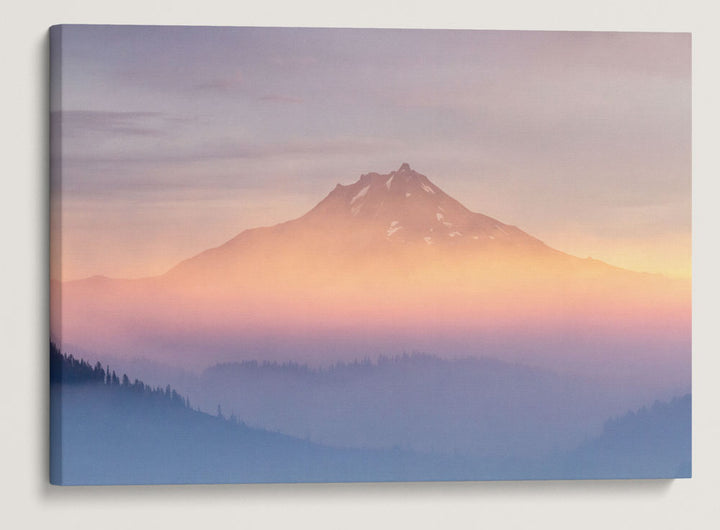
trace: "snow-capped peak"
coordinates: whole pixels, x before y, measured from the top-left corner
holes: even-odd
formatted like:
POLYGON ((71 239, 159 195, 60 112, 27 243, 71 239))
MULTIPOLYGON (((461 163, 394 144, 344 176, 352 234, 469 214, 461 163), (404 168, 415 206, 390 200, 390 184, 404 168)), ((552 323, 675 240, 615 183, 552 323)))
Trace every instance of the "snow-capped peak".
POLYGON ((500 241, 522 244, 529 240, 537 241, 518 229, 478 213, 474 213, 445 193, 425 176, 415 171, 406 161, 395 171, 383 174, 373 172, 364 174, 354 183, 347 185, 339 185, 308 214, 323 226, 334 225, 345 222, 352 222, 346 229, 361 234, 377 234, 377 237, 397 243, 443 244, 443 243, 480 245, 500 241))

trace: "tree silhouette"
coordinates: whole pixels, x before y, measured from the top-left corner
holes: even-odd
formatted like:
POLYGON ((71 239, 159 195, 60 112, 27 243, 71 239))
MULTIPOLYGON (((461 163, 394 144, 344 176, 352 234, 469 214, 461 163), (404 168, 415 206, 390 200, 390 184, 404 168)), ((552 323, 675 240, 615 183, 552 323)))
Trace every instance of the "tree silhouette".
MULTIPOLYGON (((99 361, 94 366, 81 359, 76 359, 71 355, 63 354, 51 341, 50 346, 50 384, 91 384, 109 388, 108 390, 123 392, 130 392, 157 400, 162 400, 175 406, 191 409, 189 397, 181 395, 168 384, 164 389, 160 386, 154 388, 135 378, 132 384, 127 374, 123 374, 121 380, 114 370, 110 370, 109 366, 103 367, 99 361)), ((218 413, 219 417, 223 417, 219 406, 218 413)))

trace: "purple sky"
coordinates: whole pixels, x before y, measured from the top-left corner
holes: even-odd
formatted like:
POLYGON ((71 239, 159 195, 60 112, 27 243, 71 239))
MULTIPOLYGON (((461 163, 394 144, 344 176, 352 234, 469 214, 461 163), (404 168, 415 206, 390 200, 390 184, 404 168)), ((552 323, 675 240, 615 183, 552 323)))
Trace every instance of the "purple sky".
POLYGON ((245 228, 279 222, 305 213, 339 182, 349 183, 368 171, 390 172, 406 161, 468 207, 517 226, 561 250, 631 268, 684 276, 690 275, 691 92, 689 34, 645 33, 294 29, 110 26, 65 26, 62 33, 62 87, 59 105, 63 135, 63 279, 100 274, 128 278, 164 272, 179 260, 227 240, 245 228))

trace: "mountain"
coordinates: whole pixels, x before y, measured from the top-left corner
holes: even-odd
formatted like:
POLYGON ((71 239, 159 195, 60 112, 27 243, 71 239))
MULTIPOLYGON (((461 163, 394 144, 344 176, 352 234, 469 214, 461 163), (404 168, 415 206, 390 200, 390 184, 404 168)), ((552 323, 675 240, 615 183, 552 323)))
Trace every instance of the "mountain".
POLYGON ((357 255, 370 250, 388 251, 401 245, 439 246, 446 249, 467 246, 476 250, 509 249, 554 253, 549 247, 515 227, 478 213, 473 213, 434 184, 425 176, 417 173, 405 162, 399 169, 388 174, 369 173, 362 175, 358 181, 349 185, 338 184, 322 201, 306 214, 298 219, 272 227, 247 230, 220 247, 210 250, 180 264, 169 272, 169 276, 180 276, 204 265, 219 266, 219 260, 237 261, 250 245, 276 244, 281 243, 299 251, 303 249, 342 249, 343 254, 357 255))
POLYGON ((581 259, 552 248, 518 228, 466 208, 423 175, 404 164, 389 174, 367 173, 350 185, 339 185, 302 217, 273 226, 245 230, 224 244, 183 261, 161 276, 136 280, 116 280, 99 277, 53 285, 51 330, 56 340, 104 355, 148 358, 201 367, 220 361, 251 359, 334 361, 414 351, 432 352, 442 356, 491 356, 595 374, 604 372, 634 383, 643 378, 651 385, 689 385, 690 283, 625 270, 591 259, 581 259))
POLYGON ((476 284, 479 271, 493 272, 510 266, 518 272, 525 268, 529 259, 548 273, 558 266, 564 269, 582 269, 596 275, 612 270, 617 274, 622 271, 591 260, 581 260, 555 250, 520 229, 479 213, 474 213, 444 192, 427 178, 403 163, 398 170, 386 174, 366 173, 351 185, 337 185, 321 202, 300 218, 273 226, 246 230, 219 247, 208 250, 179 264, 163 276, 164 281, 209 288, 216 280, 224 291, 233 285, 247 286, 267 282, 274 289, 297 282, 321 291, 331 285, 334 293, 340 288, 358 287, 366 293, 368 289, 406 286, 409 280, 425 287, 424 278, 442 282, 442 270, 464 275, 464 281, 476 284))
POLYGON ((61 485, 114 484, 305 482, 450 480, 480 479, 488 475, 484 467, 463 459, 436 455, 423 455, 398 449, 372 450, 334 448, 260 429, 251 428, 236 419, 210 415, 190 408, 185 400, 168 387, 153 389, 137 379, 131 384, 127 378, 106 380, 107 373, 99 364, 93 367, 85 361, 62 354, 51 344, 50 358, 51 376, 50 401, 50 483, 61 485))
MULTIPOLYGON (((136 378, 132 384, 127 377, 61 353, 52 343, 50 350, 50 482, 64 485, 100 484, 311 482, 608 478, 657 478, 682 477, 690 475, 690 395, 636 411, 606 422, 602 433, 576 447, 534 459, 513 445, 504 447, 499 454, 479 458, 452 452, 452 446, 445 444, 443 454, 413 451, 390 445, 373 449, 353 439, 354 448, 325 445, 247 425, 233 416, 227 418, 219 411, 215 416, 192 409, 187 401, 169 386, 152 388, 136 378)), ((543 443, 543 437, 558 428, 552 417, 564 414, 564 409, 544 410, 542 405, 526 409, 529 433, 516 433, 516 443, 543 443)), ((402 368, 401 363, 413 362, 426 373, 425 378, 443 377, 447 363, 426 356, 385 361, 384 369, 402 368)), ((445 408, 446 420, 420 415, 417 420, 451 442, 459 439, 445 428, 468 419, 458 418, 452 408, 445 408)), ((365 371, 377 383, 379 365, 363 363, 336 367, 333 376, 352 380, 365 371)), ((482 448, 495 427, 491 415, 502 413, 489 408, 479 422, 479 436, 465 440, 482 448)), ((287 378, 288 371, 312 373, 300 366, 235 366, 229 371, 262 370, 274 378, 273 371, 287 378)), ((495 363, 485 363, 489 377, 509 369, 495 363)), ((341 419, 348 427, 363 419, 346 410, 347 416, 341 419)), ((245 378, 238 387, 246 393, 253 389, 242 389, 256 378, 245 378)), ((228 371, 215 367, 215 375, 225 376, 228 371)), ((366 404, 367 412, 378 411, 374 403, 366 404)), ((401 430, 408 415, 399 418, 401 430)), ((328 382, 315 381, 316 386, 324 387, 328 382)), ((576 446, 570 438, 564 443, 576 446)))
MULTIPOLYGON (((546 423, 544 430, 529 422, 525 436, 516 433, 515 445, 505 446, 499 454, 479 458, 452 452, 452 445, 444 445, 442 454, 413 451, 390 445, 373 449, 353 439, 353 448, 324 445, 247 425, 233 416, 212 415, 190 408, 188 401, 168 386, 153 388, 136 379, 133 383, 111 371, 61 353, 51 343, 50 356, 50 477, 52 484, 126 484, 380 481, 611 478, 666 478, 690 476, 690 431, 691 415, 689 395, 607 421, 602 433, 578 446, 534 459, 516 448, 517 443, 543 443, 543 437, 557 428, 551 418, 564 412, 536 406, 525 412, 525 416, 538 416, 534 423, 546 423)), ((417 420, 450 442, 459 439, 444 428, 462 421, 448 407, 446 420, 420 415, 417 420)), ((495 411, 490 408, 478 422, 480 435, 464 441, 484 447, 496 424, 487 422, 495 411)), ((379 365, 361 364, 336 367, 335 377, 355 377, 363 371, 376 378, 379 365)), ((424 365, 426 377, 442 377, 444 370, 436 370, 440 359, 417 358, 392 361, 391 366, 410 361, 424 365)), ((246 366, 237 368, 280 372, 303 371, 302 367, 246 366)), ((346 427, 363 420, 347 410, 346 427)), ((254 377, 238 382, 245 394, 253 389, 243 389, 254 377)), ((400 416, 400 430, 409 418, 400 416)), ((227 371, 214 368, 215 375, 224 375, 227 371)), ((365 412, 378 411, 371 402, 365 412)), ((491 364, 488 376, 500 368, 491 364)), ((576 446, 569 438, 564 443, 576 446)), ((372 428, 361 433, 372 434, 372 428)))
POLYGON ((577 448, 548 460, 546 474, 548 478, 573 476, 579 478, 686 478, 691 476, 692 430, 691 395, 687 394, 667 402, 657 401, 651 405, 607 421, 600 435, 586 441, 577 448))
POLYGON ((217 364, 203 371, 193 383, 169 381, 205 410, 213 410, 218 403, 250 424, 334 446, 376 448, 398 446, 424 452, 469 455, 476 457, 503 458, 509 455, 526 458, 548 455, 552 450, 573 447, 588 436, 597 434, 606 418, 660 397, 653 393, 640 396, 636 389, 601 383, 591 378, 572 376, 528 366, 491 359, 443 359, 431 355, 410 354, 391 358, 382 357, 375 361, 339 363, 320 369, 297 363, 263 363, 251 362, 217 364))

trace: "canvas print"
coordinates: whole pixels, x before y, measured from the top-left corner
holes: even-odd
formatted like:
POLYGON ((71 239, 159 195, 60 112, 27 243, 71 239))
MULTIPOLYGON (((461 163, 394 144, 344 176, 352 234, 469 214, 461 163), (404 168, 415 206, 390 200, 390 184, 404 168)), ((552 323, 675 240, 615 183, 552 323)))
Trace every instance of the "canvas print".
POLYGON ((63 25, 51 28, 51 295, 50 335, 51 483, 63 485, 193 483, 449 481, 690 477, 691 467, 691 36, 683 33, 656 33, 63 25))

